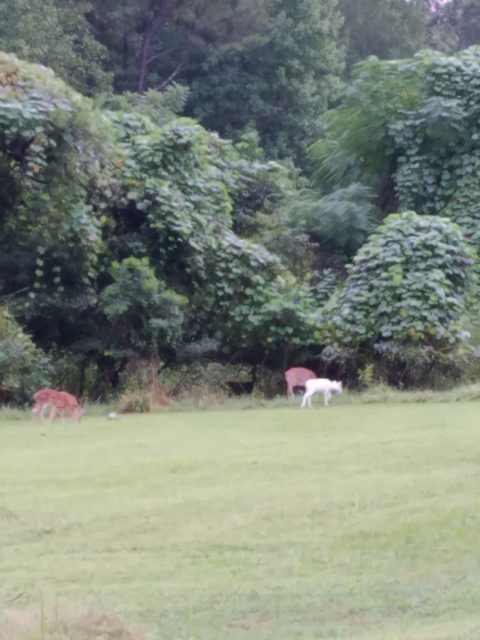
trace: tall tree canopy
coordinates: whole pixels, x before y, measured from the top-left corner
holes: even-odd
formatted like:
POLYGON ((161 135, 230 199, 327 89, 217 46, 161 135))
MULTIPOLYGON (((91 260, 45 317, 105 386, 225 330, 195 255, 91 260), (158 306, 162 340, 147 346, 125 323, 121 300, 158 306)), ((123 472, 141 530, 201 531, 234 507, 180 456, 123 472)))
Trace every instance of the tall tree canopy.
POLYGON ((190 77, 192 94, 190 104, 191 112, 209 127, 229 135, 250 125, 258 131, 261 143, 272 156, 300 158, 317 133, 317 118, 338 94, 340 76, 343 68, 344 52, 339 40, 342 19, 336 7, 336 0, 300 0, 293 2, 286 0, 265 0, 267 18, 260 32, 261 40, 258 45, 243 51, 233 51, 223 59, 205 66, 190 77))
POLYGON ((263 14, 262 4, 251 0, 140 0, 136 2, 107 0, 93 2, 90 18, 98 38, 111 52, 115 73, 116 89, 142 92, 149 87, 159 89, 163 88, 176 79, 184 79, 187 72, 220 59, 233 50, 240 50, 249 46, 259 29, 263 14))
POLYGON ((423 0, 253 0, 118 0, 5 0, 0 8, 0 48, 49 66, 73 87, 88 95, 104 93, 112 86, 116 93, 163 90, 177 82, 190 89, 187 111, 209 128, 229 137, 255 132, 268 157, 291 158, 304 164, 305 149, 319 135, 318 118, 337 98, 341 81, 357 62, 372 54, 384 59, 408 56, 432 43, 434 47, 450 51, 477 41, 480 22, 478 4, 472 0, 453 0, 447 3, 423 0))
POLYGON ((475 44, 480 44, 480 4, 475 0, 451 0, 445 3, 436 2, 434 8, 435 10, 432 15, 432 20, 430 38, 430 43, 433 48, 449 53, 463 49, 475 44))
POLYGON ((364 59, 370 55, 374 55, 382 59, 391 59, 401 57, 410 56, 426 46, 428 38, 428 28, 431 15, 428 3, 424 0, 339 0, 339 7, 345 19, 344 33, 346 38, 347 62, 349 69, 356 63, 364 59))
POLYGON ((88 1, 52 0, 3 0, 0 4, 0 49, 14 53, 20 57, 52 68, 70 85, 85 94, 90 95, 111 89, 112 74, 106 71, 108 53, 106 49, 94 36, 86 16, 91 7, 88 1))

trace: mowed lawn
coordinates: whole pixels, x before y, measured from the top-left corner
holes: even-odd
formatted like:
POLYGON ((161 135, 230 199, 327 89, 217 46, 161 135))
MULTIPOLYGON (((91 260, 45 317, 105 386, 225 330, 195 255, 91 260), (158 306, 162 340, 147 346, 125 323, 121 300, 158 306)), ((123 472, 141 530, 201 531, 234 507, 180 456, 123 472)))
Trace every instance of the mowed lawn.
POLYGON ((98 612, 116 610, 127 620, 143 624, 155 640, 346 638, 377 640, 474 640, 480 638, 480 404, 334 405, 325 410, 317 399, 318 408, 302 411, 297 408, 162 414, 146 416, 123 416, 115 423, 101 417, 89 417, 80 425, 68 423, 46 427, 26 421, 0 423, 0 607, 38 611, 40 607, 94 606, 98 612))

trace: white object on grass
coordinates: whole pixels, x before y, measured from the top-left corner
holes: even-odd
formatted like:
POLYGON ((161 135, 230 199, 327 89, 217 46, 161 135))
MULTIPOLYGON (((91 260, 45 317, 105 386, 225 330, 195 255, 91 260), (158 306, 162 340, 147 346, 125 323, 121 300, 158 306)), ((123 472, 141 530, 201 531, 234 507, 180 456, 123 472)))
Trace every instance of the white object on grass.
POLYGON ((334 393, 342 393, 342 381, 334 381, 323 378, 317 378, 308 380, 305 382, 305 393, 301 405, 302 408, 307 405, 311 408, 311 398, 316 393, 324 393, 325 406, 328 406, 328 402, 333 392, 334 393))

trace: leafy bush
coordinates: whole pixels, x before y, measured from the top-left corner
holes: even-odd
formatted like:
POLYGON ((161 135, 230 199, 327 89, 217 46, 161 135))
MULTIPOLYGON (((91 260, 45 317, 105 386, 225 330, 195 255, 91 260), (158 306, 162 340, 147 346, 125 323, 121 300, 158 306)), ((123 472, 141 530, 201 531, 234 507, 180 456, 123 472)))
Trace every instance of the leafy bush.
POLYGON ((51 366, 45 354, 36 348, 30 337, 24 333, 20 326, 9 316, 8 311, 5 307, 0 307, 0 403, 21 402, 29 401, 34 392, 40 388, 48 385, 51 372, 51 366))
POLYGON ((102 291, 99 304, 112 325, 112 329, 118 336, 117 342, 125 349, 135 353, 156 354, 159 350, 174 349, 181 336, 184 317, 183 308, 186 304, 186 299, 167 288, 156 276, 147 258, 139 259, 130 256, 121 262, 113 262, 110 271, 113 282, 102 291))
POLYGON ((144 93, 135 93, 127 92, 120 94, 109 95, 104 101, 103 107, 114 110, 141 113, 147 116, 150 120, 156 124, 162 125, 174 119, 178 115, 182 113, 185 107, 189 92, 187 88, 176 83, 172 83, 165 91, 159 91, 150 89, 144 93))
POLYGON ((394 208, 401 210, 413 209, 428 214, 448 215, 471 233, 473 219, 461 214, 462 210, 471 210, 477 199, 480 170, 480 139, 479 120, 480 88, 478 82, 480 71, 480 47, 473 47, 452 56, 425 50, 408 60, 382 61, 371 56, 357 67, 352 84, 347 88, 342 105, 323 116, 324 134, 311 148, 317 181, 326 189, 336 190, 358 182, 376 189, 379 208, 387 215, 394 208))
POLYGON ((339 254, 344 258, 351 258, 364 242, 371 231, 375 216, 372 190, 359 184, 353 184, 343 189, 339 189, 329 194, 321 196, 313 190, 302 193, 291 201, 288 206, 292 226, 299 228, 311 238, 314 242, 319 244, 322 253, 339 254))
POLYGON ((142 390, 138 389, 136 390, 129 390, 122 393, 119 398, 117 404, 117 409, 119 413, 148 413, 152 411, 152 404, 150 394, 148 390, 142 390))
POLYGON ((445 218, 420 216, 412 212, 390 215, 357 254, 350 268, 345 286, 327 307, 325 311, 332 341, 353 346, 367 343, 374 344, 378 341, 445 346, 452 346, 458 343, 459 321, 462 312, 466 294, 471 283, 474 254, 457 226, 445 218))
MULTIPOLYGON (((261 244, 261 226, 256 216, 270 217, 295 187, 288 170, 278 164, 249 158, 238 148, 190 120, 172 117, 185 101, 185 91, 175 86, 168 95, 151 92, 142 97, 130 95, 108 101, 113 110, 105 110, 68 88, 51 71, 0 53, 0 209, 5 212, 0 231, 0 243, 10 249, 0 255, 0 294, 13 295, 12 312, 42 348, 74 355, 78 364, 98 373, 102 396, 117 388, 125 364, 133 355, 173 359, 194 344, 217 344, 215 356, 242 351, 246 361, 266 357, 282 359, 284 352, 304 344, 316 302, 301 270, 295 276, 276 255, 261 244)), ((302 253, 303 239, 297 245, 295 255, 302 253)))
POLYGON ((350 268, 344 287, 326 306, 322 315, 324 339, 328 346, 324 355, 333 360, 345 359, 365 365, 365 360, 378 359, 392 364, 388 368, 389 382, 401 382, 404 368, 412 372, 414 364, 424 360, 419 369, 429 368, 438 361, 440 352, 448 354, 463 341, 460 322, 473 278, 474 253, 458 227, 446 218, 421 216, 411 212, 390 215, 357 254, 350 268))

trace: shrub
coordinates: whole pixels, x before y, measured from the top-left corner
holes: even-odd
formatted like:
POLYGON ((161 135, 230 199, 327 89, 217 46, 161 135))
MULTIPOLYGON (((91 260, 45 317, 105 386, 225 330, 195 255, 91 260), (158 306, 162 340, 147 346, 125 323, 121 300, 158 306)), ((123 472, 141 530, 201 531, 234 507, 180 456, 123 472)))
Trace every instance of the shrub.
POLYGON ((22 329, 9 314, 6 307, 0 307, 0 403, 19 403, 28 401, 37 389, 48 385, 51 373, 51 367, 46 355, 36 347, 31 339, 22 329))
POLYGON ((478 378, 480 362, 479 357, 473 353, 461 354, 456 350, 449 353, 445 353, 430 346, 397 345, 393 343, 384 343, 376 346, 376 353, 373 365, 374 377, 375 381, 384 381, 388 384, 400 386, 404 388, 422 388, 443 389, 450 388, 461 383, 466 383, 478 378))
POLYGON ((459 342, 459 322, 471 281, 474 256, 458 227, 445 218, 420 216, 413 212, 390 215, 357 254, 352 264, 344 287, 326 308, 327 335, 333 344, 355 346, 391 341, 403 344, 429 344, 433 346, 453 346, 459 342))
POLYGON ((159 363, 154 360, 149 360, 138 358, 130 361, 127 367, 126 373, 127 377, 124 381, 124 386, 125 390, 121 395, 118 401, 117 410, 121 413, 147 413, 160 407, 170 406, 170 399, 169 394, 165 386, 158 380, 157 371, 159 367, 159 363))
POLYGON ((413 383, 425 378, 424 373, 443 362, 448 354, 453 353, 462 341, 461 320, 473 280, 474 253, 458 226, 445 218, 420 216, 413 212, 390 215, 357 254, 350 268, 344 287, 326 306, 323 312, 324 338, 327 348, 323 355, 333 361, 342 360, 357 369, 371 361, 378 363, 391 384, 413 383), (414 375, 415 369, 422 374, 414 375))
POLYGON ((152 411, 152 405, 151 396, 148 390, 129 390, 122 393, 118 400, 117 409, 118 413, 148 413, 152 411))

